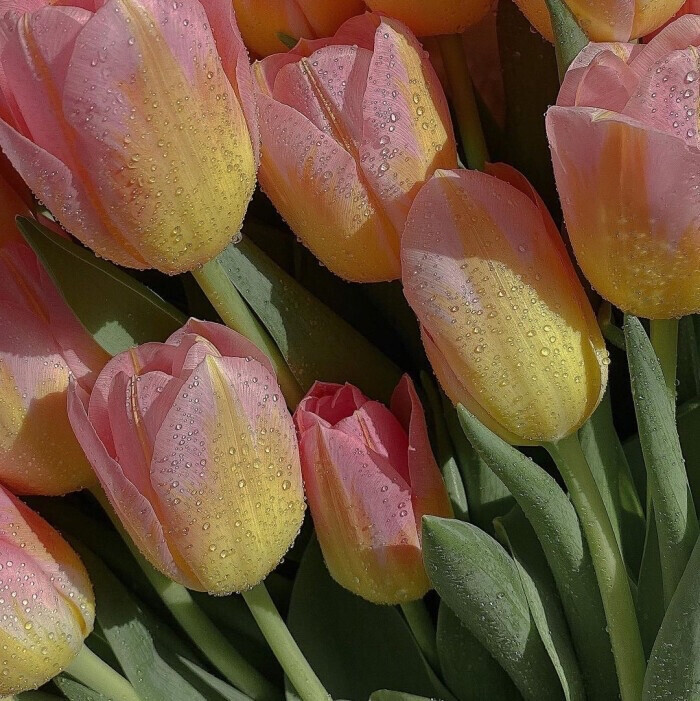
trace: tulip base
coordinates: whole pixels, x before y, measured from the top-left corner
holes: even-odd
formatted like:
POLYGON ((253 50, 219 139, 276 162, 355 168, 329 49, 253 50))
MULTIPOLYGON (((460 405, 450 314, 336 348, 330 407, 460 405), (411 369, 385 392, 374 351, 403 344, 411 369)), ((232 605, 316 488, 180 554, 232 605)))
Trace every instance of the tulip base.
POLYGON ((639 626, 626 568, 607 510, 579 441, 575 434, 557 442, 545 445, 560 471, 580 520, 591 555, 604 607, 619 682, 622 701, 640 701, 646 665, 639 626))
POLYGON ((69 675, 94 691, 98 692, 111 701, 140 701, 140 698, 129 682, 122 676, 84 645, 80 652, 65 671, 69 675))
POLYGON ((249 591, 241 593, 267 642, 302 701, 329 701, 331 698, 302 653, 276 608, 264 584, 263 582, 249 591))

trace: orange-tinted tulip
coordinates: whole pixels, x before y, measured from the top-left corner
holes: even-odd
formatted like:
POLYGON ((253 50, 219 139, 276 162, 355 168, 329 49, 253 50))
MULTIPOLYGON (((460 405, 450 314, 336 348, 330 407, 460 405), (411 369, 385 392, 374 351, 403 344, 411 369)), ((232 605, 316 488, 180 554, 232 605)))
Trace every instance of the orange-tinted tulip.
POLYGON ((92 484, 94 480, 90 467, 71 430, 66 410, 66 394, 70 373, 88 390, 109 357, 94 341, 78 321, 31 250, 24 242, 15 226, 14 217, 19 214, 29 215, 26 205, 6 182, 0 178, 0 330, 0 481, 19 494, 60 495, 92 484))
POLYGON ((252 53, 258 56, 265 56, 282 51, 287 48, 278 35, 283 34, 295 39, 312 39, 330 36, 350 17, 360 14, 366 9, 363 0, 232 0, 243 40, 252 53))
POLYGON ((594 315, 552 219, 534 190, 521 175, 506 166, 491 166, 492 175, 471 171, 441 171, 419 192, 409 217, 402 242, 404 293, 420 321, 425 348, 439 381, 454 404, 461 403, 501 437, 515 444, 558 440, 574 432, 589 418, 599 402, 606 386, 608 355, 594 315))
POLYGON ((598 293, 626 312, 655 319, 673 318, 700 311, 700 205, 697 198, 700 181, 700 137, 698 133, 700 17, 688 14, 667 27, 648 44, 590 44, 572 64, 563 83, 557 103, 546 118, 556 177, 571 242, 581 269, 598 293))
MULTIPOLYGON (((683 3, 683 0, 564 0, 580 25, 592 41, 627 41, 641 37, 657 29, 670 19, 683 3)), ((548 41, 553 41, 553 33, 546 0, 514 0, 532 24, 548 41)))
POLYGON ((245 338, 220 324, 191 320, 164 343, 148 343, 114 357, 101 372, 90 397, 73 384, 69 396, 69 415, 74 429, 115 511, 138 547, 157 569, 188 588, 220 594, 249 589, 262 581, 288 551, 302 523, 305 508, 297 445, 293 423, 267 357, 245 338))
POLYGON ((494 5, 495 0, 366 0, 368 6, 373 10, 396 18, 405 23, 413 32, 419 36, 460 33, 469 27, 479 22, 494 5))
POLYGON ((328 268, 345 279, 366 282, 388 280, 400 277, 400 236, 415 193, 436 168, 456 166, 456 149, 447 104, 438 80, 423 50, 407 29, 394 20, 369 13, 345 22, 333 39, 304 42, 288 53, 271 56, 256 65, 262 142, 261 185, 292 229, 328 268))
POLYGON ((375 603, 394 604, 420 599, 431 587, 423 566, 421 544, 421 520, 424 515, 451 516, 452 512, 441 475, 431 451, 423 410, 410 378, 405 376, 394 391, 390 408, 369 399, 353 386, 316 383, 295 412, 305 486, 315 527, 329 571, 336 581, 349 590, 375 603))
POLYGON ((0 487, 0 695, 5 696, 39 687, 67 667, 83 646, 83 641, 92 630, 94 619, 94 599, 88 575, 76 554, 52 527, 5 489, 0 487))
MULTIPOLYGON (((0 31, 0 145, 20 174, 63 226, 102 256, 132 268, 156 268, 168 273, 184 272, 207 262, 226 246, 239 229, 255 185, 257 129, 248 57, 237 30, 230 0, 182 0, 164 3, 157 0, 108 0, 96 10, 49 5, 25 14, 11 10, 2 19, 0 31)), ((34 5, 38 0, 23 0, 22 5, 34 5)))

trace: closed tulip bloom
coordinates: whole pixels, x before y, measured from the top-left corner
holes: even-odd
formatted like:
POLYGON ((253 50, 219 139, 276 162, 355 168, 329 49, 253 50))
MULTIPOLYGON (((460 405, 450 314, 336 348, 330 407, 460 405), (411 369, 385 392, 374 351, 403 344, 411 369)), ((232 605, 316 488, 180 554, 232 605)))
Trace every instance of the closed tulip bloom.
POLYGON ((423 0, 366 0, 367 4, 372 10, 394 17, 403 22, 418 36, 426 36, 459 33, 480 21, 494 5, 494 0, 432 0, 428 3, 423 0))
POLYGON ((424 515, 453 516, 440 471, 431 451, 423 409, 410 379, 406 375, 396 388, 389 408, 366 397, 355 386, 316 383, 295 411, 305 487, 317 535, 330 573, 337 582, 354 593, 378 604, 406 603, 420 598, 431 588, 423 566, 421 546, 421 520, 424 515))
MULTIPOLYGON (((572 12, 577 21, 589 38, 594 41, 628 41, 642 37, 659 28, 673 16, 683 4, 683 0, 565 0, 566 4, 572 12)), ((553 32, 546 0, 514 0, 534 27, 549 41, 553 41, 553 32)))
POLYGON ((514 445, 556 441, 576 431, 590 416, 601 399, 607 380, 608 355, 595 317, 556 228, 544 204, 524 177, 508 166, 491 166, 492 175, 471 171, 441 171, 421 190, 412 208, 403 239, 403 281, 406 298, 420 320, 425 348, 439 381, 454 404, 462 404, 492 430, 514 445))
POLYGON ((52 527, 0 485, 0 650, 0 696, 10 695, 37 688, 65 669, 82 648, 84 640, 92 630, 94 621, 94 598, 88 575, 76 554, 52 527))
POLYGON ((688 14, 667 27, 646 45, 620 44, 590 44, 573 63, 564 80, 556 106, 549 110, 546 121, 556 176, 570 239, 580 266, 589 281, 602 296, 626 312, 654 319, 668 319, 700 311, 700 223, 700 204, 697 196, 700 162, 697 110, 700 93, 700 69, 697 56, 700 45, 700 17, 688 14))
POLYGON ((175 3, 152 0, 108 0, 95 11, 74 7, 46 6, 25 14, 9 10, 0 22, 0 145, 22 177, 64 227, 101 256, 128 267, 176 273, 196 268, 218 254, 238 231, 255 185, 257 134, 253 94, 247 54, 238 33, 230 0, 181 0, 175 3))
MULTIPOLYGON (((686 0, 679 10, 669 21, 669 23, 681 16, 689 14, 700 14, 700 0, 686 0)), ((651 40, 659 31, 650 34, 644 37, 644 41, 647 42, 651 40)))
POLYGON ((348 19, 363 12, 366 6, 361 0, 274 0, 232 0, 243 40, 252 53, 258 56, 265 56, 288 49, 278 35, 283 34, 295 39, 312 39, 330 36, 348 19))
POLYGON ((287 552, 300 528, 305 508, 295 429, 268 359, 253 344, 235 332, 217 324, 191 320, 164 343, 148 343, 116 356, 102 371, 89 397, 74 384, 69 395, 69 414, 74 429, 115 512, 141 552, 158 570, 190 589, 222 594, 246 590, 260 583, 287 552))
POLYGON ((66 408, 66 395, 70 374, 84 389, 89 389, 109 357, 96 343, 78 321, 29 247, 24 243, 14 224, 14 217, 19 214, 29 215, 23 202, 4 180, 0 179, 0 322, 0 481, 19 494, 61 495, 92 484, 94 480, 90 467, 70 428, 66 408))
POLYGON ((347 279, 362 282, 389 280, 400 277, 400 238, 413 197, 436 168, 456 166, 456 148, 445 96, 424 51, 406 28, 397 21, 369 13, 347 21, 332 39, 300 42, 290 53, 274 55, 255 65, 262 141, 261 185, 294 232, 330 270, 347 279))

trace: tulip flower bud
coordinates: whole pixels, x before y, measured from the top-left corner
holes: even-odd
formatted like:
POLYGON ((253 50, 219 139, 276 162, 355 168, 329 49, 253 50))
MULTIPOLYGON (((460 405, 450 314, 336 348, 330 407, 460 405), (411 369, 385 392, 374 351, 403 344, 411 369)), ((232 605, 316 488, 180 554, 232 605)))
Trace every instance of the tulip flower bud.
POLYGON ((406 603, 420 598, 431 588, 423 566, 421 546, 421 520, 424 515, 453 516, 441 475, 431 451, 423 409, 409 377, 404 375, 392 396, 391 409, 366 397, 354 386, 316 383, 295 411, 295 421, 299 437, 303 476, 316 532, 330 573, 340 585, 372 602, 382 604, 406 603))
POLYGON ((0 648, 0 697, 38 688, 66 668, 82 648, 84 640, 92 630, 94 619, 94 599, 88 575, 76 554, 51 526, 0 485, 0 648))
POLYGON ((700 80, 697 55, 700 44, 700 17, 690 14, 675 21, 644 46, 633 44, 592 44, 583 50, 568 70, 555 107, 548 112, 546 121, 556 178, 571 243, 581 269, 599 294, 626 312, 654 319, 667 319, 700 312, 700 235, 697 185, 700 162, 697 109, 700 80))
POLYGON ((89 389, 109 357, 94 341, 78 321, 29 247, 25 244, 15 226, 14 219, 17 214, 30 215, 25 205, 4 180, 0 178, 0 371, 0 481, 18 494, 60 495, 92 484, 94 480, 90 467, 70 428, 66 408, 66 394, 70 373, 83 388, 89 389))
POLYGON ((188 588, 219 594, 244 591, 260 583, 286 553, 299 530, 305 508, 295 429, 268 359, 247 339, 219 324, 191 320, 164 343, 148 343, 114 357, 101 373, 90 397, 73 385, 69 394, 69 415, 74 429, 115 512, 141 552, 160 571, 188 588))
POLYGON ((449 112, 440 83, 418 42, 403 25, 389 18, 368 14, 348 20, 331 39, 301 42, 290 53, 274 55, 255 65, 262 141, 261 186, 295 233, 330 270, 349 280, 366 282, 396 279, 400 276, 399 240, 414 195, 438 167, 455 167, 457 159, 449 112))
MULTIPOLYGON (((629 41, 643 36, 658 28, 668 21, 683 4, 683 0, 606 0, 565 0, 566 4, 587 36, 594 41, 629 41)), ((553 42, 553 32, 546 0, 514 0, 530 22, 546 39, 553 42)))
POLYGON ((454 404, 462 403, 488 427, 513 444, 554 441, 573 433, 588 419, 600 401, 607 382, 608 354, 594 315, 557 230, 545 206, 525 178, 505 165, 491 166, 492 175, 471 171, 438 172, 419 194, 412 209, 403 238, 403 280, 405 296, 420 320, 425 348, 439 381, 454 404))
POLYGON ((294 39, 311 39, 331 36, 348 19, 363 12, 365 8, 362 0, 277 0, 267 0, 262 3, 258 0, 233 0, 236 16, 244 42, 253 54, 262 57, 288 49, 278 35, 283 34, 294 39))
POLYGON ((25 15, 9 11, 0 22, 0 89, 8 103, 0 106, 0 145, 22 177, 63 226, 99 255, 131 268, 156 268, 169 274, 190 270, 210 260, 226 246, 239 229, 255 185, 257 131, 252 84, 246 52, 239 35, 229 0, 181 0, 175 3, 152 0, 108 0, 93 13, 85 9, 47 6, 25 15))
MULTIPOLYGON (((671 18, 667 24, 684 15, 693 14, 700 14, 700 0, 686 0, 677 13, 671 18)), ((643 40, 647 43, 662 29, 667 25, 663 25, 660 29, 645 36, 643 40)))
POLYGON ((494 5, 494 0, 432 0, 428 2, 421 0, 366 0, 368 6, 374 11, 394 17, 407 25, 417 36, 425 36, 460 33, 481 20, 494 5))

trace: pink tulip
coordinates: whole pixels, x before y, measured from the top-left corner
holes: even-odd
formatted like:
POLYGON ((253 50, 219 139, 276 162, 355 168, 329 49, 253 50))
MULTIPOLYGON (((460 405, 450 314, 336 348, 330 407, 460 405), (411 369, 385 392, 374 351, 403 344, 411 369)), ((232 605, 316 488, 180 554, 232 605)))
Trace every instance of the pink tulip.
POLYGON ((697 195, 700 169, 700 140, 697 117, 700 74, 697 57, 700 40, 700 16, 686 15, 667 27, 648 44, 592 44, 582 51, 568 71, 555 106, 547 114, 547 127, 556 176, 571 242, 583 272, 600 294, 626 312, 655 319, 673 318, 700 311, 700 225, 700 202, 697 195))
POLYGON ((303 477, 315 527, 330 574, 345 588, 375 603, 393 604, 420 599, 431 588, 422 563, 421 542, 421 520, 424 515, 451 516, 452 512, 440 472, 431 451, 423 409, 409 377, 405 376, 394 391, 390 409, 366 397, 354 386, 316 383, 296 410, 295 421, 299 435, 303 477))
POLYGON ((94 480, 90 467, 70 428, 66 408, 66 395, 70 373, 88 391, 109 357, 94 341, 78 321, 31 250, 24 242, 14 224, 14 217, 19 214, 30 216, 27 207, 5 180, 0 178, 0 362, 0 480, 18 494, 60 495, 92 484, 94 480))
POLYGON ((149 343, 118 355, 105 366, 90 396, 73 384, 69 396, 69 414, 73 428, 115 512, 145 557, 166 575, 189 588, 221 594, 248 589, 262 581, 286 553, 301 526, 305 507, 294 427, 268 359, 247 339, 219 324, 191 320, 164 343, 149 343))
POLYGON ((83 646, 83 641, 92 630, 94 621, 94 598, 88 575, 76 554, 52 527, 0 485, 0 642, 2 649, 0 656, 0 696, 10 695, 39 687, 67 667, 83 646))
MULTIPOLYGON (((680 9, 671 19, 667 24, 684 15, 693 14, 700 14, 700 0, 687 0, 680 9)), ((644 41, 647 43, 663 29, 665 26, 656 31, 651 33, 644 37, 644 41)))
POLYGON ((34 0, 5 0, 6 11, 0 21, 0 145, 18 172, 64 227, 103 257, 133 268, 157 268, 170 274, 192 269, 215 257, 237 233, 255 185, 258 136, 248 57, 237 30, 230 0, 179 0, 175 3, 152 0, 82 0, 81 7, 56 6, 34 0))
POLYGON ((289 53, 274 55, 255 65, 262 141, 261 185, 294 232, 330 270, 347 279, 366 282, 396 279, 400 276, 400 238, 411 203, 420 187, 437 168, 456 166, 456 149, 447 102, 426 54, 406 27, 393 19, 367 14, 347 21, 330 40, 303 41, 289 53))

